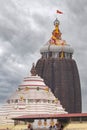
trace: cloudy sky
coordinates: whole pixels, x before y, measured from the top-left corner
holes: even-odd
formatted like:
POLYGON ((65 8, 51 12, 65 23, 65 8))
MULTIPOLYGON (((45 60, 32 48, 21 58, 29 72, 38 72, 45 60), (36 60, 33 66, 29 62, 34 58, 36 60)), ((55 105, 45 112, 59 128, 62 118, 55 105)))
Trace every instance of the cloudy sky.
POLYGON ((60 25, 60 29, 62 33, 62 38, 66 40, 68 44, 70 44, 74 49, 74 54, 73 58, 75 59, 78 66, 81 81, 82 97, 82 104, 83 112, 87 112, 87 50, 87 0, 0 0, 0 102, 1 104, 6 101, 7 98, 15 91, 18 86, 22 81, 23 77, 28 75, 33 62, 36 62, 40 57, 39 49, 48 41, 51 35, 51 33, 54 27, 53 22, 57 16, 61 23, 60 25), (61 10, 64 13, 61 15, 57 15, 56 12, 57 9, 61 10))

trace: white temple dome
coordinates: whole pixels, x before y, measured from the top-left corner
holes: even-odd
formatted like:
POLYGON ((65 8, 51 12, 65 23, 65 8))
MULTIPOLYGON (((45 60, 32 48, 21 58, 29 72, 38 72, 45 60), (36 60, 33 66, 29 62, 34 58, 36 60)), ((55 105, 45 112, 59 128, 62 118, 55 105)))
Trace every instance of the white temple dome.
POLYGON ((20 101, 20 96, 24 95, 23 96, 23 98, 26 99, 33 99, 33 100, 37 99, 41 100, 42 99, 55 100, 55 96, 51 94, 48 94, 52 92, 49 90, 51 89, 47 87, 44 82, 42 78, 39 77, 41 76, 35 75, 37 76, 33 76, 25 77, 22 84, 20 85, 18 89, 14 94, 14 95, 11 96, 10 99, 11 100, 19 99, 20 101), (46 92, 50 91, 49 93, 46 92))
POLYGON ((25 77, 22 84, 19 86, 22 88, 26 86, 39 86, 44 87, 45 85, 45 84, 42 78, 41 78, 37 75, 35 76, 33 76, 25 77))
POLYGON ((28 77, 25 77, 22 83, 15 92, 7 101, 0 109, 0 116, 1 120, 3 116, 4 119, 2 120, 5 122, 7 118, 8 123, 12 123, 13 121, 10 119, 12 118, 25 115, 32 115, 32 116, 40 114, 58 114, 65 114, 67 113, 60 103, 60 102, 54 95, 51 91, 49 87, 45 84, 42 78, 35 74, 35 70, 34 66, 33 66, 31 71, 32 75, 28 77))

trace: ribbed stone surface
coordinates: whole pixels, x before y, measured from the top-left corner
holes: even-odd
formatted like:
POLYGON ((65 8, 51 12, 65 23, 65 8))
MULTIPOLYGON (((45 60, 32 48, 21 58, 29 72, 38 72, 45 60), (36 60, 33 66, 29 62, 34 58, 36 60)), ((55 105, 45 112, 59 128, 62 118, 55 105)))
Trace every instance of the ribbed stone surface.
POLYGON ((58 96, 58 98, 61 102, 61 103, 67 112, 68 111, 70 113, 77 113, 81 112, 82 108, 81 107, 81 96, 80 83, 79 76, 76 63, 74 60, 70 59, 60 59, 54 58, 42 59, 43 58, 39 59, 36 65, 36 68, 38 75, 42 77, 47 85, 50 86, 51 89, 54 93, 57 98, 58 96))

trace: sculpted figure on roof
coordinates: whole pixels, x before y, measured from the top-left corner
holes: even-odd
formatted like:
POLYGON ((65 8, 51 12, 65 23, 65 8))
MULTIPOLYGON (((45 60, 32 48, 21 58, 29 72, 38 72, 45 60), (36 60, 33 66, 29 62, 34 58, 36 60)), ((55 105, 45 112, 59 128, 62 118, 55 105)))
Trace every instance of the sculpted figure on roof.
POLYGON ((61 40, 61 33, 59 29, 59 24, 60 24, 57 18, 54 22, 55 29, 53 30, 52 35, 50 42, 52 44, 57 44, 57 40, 61 40))

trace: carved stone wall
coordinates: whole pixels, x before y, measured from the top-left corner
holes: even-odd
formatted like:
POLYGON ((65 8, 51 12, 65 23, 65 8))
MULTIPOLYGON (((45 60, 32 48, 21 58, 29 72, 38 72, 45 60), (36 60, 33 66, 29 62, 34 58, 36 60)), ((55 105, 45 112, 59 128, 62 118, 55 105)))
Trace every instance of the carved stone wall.
POLYGON ((75 61, 71 59, 64 59, 52 58, 44 59, 42 58, 37 61, 36 68, 37 74, 43 78, 46 84, 50 87, 52 91, 55 95, 61 102, 61 103, 67 112, 72 113, 80 113, 82 110, 81 95, 81 91, 80 82, 77 66, 75 61))

